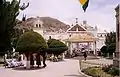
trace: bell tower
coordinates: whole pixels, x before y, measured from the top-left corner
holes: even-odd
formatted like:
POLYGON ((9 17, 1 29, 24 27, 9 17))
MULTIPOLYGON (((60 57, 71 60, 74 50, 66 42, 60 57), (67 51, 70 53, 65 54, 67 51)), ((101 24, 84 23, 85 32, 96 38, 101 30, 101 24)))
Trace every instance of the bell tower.
POLYGON ((34 21, 34 25, 33 30, 38 33, 42 35, 43 37, 44 35, 43 30, 44 32, 43 27, 43 23, 40 19, 40 17, 37 17, 34 21))

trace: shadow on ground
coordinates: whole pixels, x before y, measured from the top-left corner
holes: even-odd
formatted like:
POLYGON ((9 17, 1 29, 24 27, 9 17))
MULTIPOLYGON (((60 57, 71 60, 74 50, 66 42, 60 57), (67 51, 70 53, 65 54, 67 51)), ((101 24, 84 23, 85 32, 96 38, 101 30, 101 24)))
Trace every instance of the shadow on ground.
POLYGON ((26 70, 24 71, 29 70, 35 70, 44 69, 46 67, 42 66, 41 67, 37 68, 39 67, 35 67, 28 69, 25 67, 16 67, 11 69, 15 70, 19 70, 17 71, 22 70, 22 71, 26 70))
POLYGON ((72 75, 65 75, 63 76, 70 77, 85 77, 80 75, 70 74, 72 75))

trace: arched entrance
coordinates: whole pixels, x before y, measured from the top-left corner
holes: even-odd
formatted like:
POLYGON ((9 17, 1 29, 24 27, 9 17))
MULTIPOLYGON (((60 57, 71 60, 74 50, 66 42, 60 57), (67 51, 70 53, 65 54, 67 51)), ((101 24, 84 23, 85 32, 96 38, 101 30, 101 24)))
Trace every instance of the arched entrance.
POLYGON ((74 49, 73 44, 75 45, 76 43, 76 48, 78 51, 80 47, 81 49, 82 47, 81 48, 80 45, 85 43, 85 44, 88 46, 83 48, 85 49, 89 50, 86 52, 90 53, 89 49, 90 50, 91 49, 90 45, 92 45, 93 49, 93 53, 96 57, 97 55, 96 46, 96 42, 97 38, 93 37, 93 35, 91 33, 87 32, 80 32, 79 34, 75 34, 68 38, 69 39, 64 40, 68 46, 69 48, 69 52, 72 56, 73 52, 74 49))

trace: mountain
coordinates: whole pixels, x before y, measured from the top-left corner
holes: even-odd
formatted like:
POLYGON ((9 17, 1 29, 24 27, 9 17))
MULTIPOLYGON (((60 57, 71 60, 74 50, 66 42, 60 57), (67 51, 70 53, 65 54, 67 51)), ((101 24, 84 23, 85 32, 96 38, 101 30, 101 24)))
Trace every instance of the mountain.
POLYGON ((66 23, 61 22, 60 20, 49 17, 40 17, 40 18, 43 23, 43 25, 47 32, 48 31, 54 31, 52 32, 57 31, 61 30, 60 29, 64 31, 66 31, 69 27, 70 29, 70 26, 65 24, 66 23))
POLYGON ((24 26, 25 24, 27 28, 29 26, 33 27, 35 25, 33 23, 35 22, 33 21, 40 20, 43 22, 43 27, 46 32, 56 32, 60 30, 65 31, 69 28, 71 27, 68 25, 67 25, 59 20, 54 18, 48 17, 39 17, 35 18, 31 17, 32 18, 28 18, 24 23, 24 26))

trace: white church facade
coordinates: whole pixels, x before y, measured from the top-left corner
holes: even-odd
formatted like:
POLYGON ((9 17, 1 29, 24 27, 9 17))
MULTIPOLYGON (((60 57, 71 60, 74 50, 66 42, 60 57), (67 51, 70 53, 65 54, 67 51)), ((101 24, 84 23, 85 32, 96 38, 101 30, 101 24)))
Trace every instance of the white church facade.
POLYGON ((82 45, 84 42, 84 46, 85 45, 87 46, 89 43, 89 50, 93 51, 97 50, 95 51, 99 51, 102 46, 105 45, 105 38, 107 34, 107 32, 105 31, 100 32, 98 28, 96 27, 98 26, 93 27, 88 24, 87 21, 83 21, 83 23, 79 23, 76 21, 77 22, 73 25, 71 25, 69 29, 65 31, 64 32, 61 28, 59 31, 53 32, 47 32, 43 26, 43 22, 39 19, 41 18, 36 18, 36 21, 35 19, 34 24, 33 31, 37 32, 42 35, 45 39, 46 40, 48 40, 50 38, 57 39, 63 41, 65 44, 66 42, 66 40, 72 39, 72 41, 74 37, 74 40, 79 39, 80 43, 79 41, 79 44, 73 43, 72 46, 73 49, 79 46, 80 49, 82 45), (96 44, 95 48, 94 49, 94 44, 96 44), (81 39, 81 38, 78 37, 85 37, 81 39), (84 40, 85 38, 87 41, 87 42, 84 40), (94 39, 94 41, 90 41, 92 40, 94 39), (83 34, 85 35, 82 35, 83 34), (91 38, 88 38, 89 37, 91 38), (83 42, 82 41, 83 39, 83 42))

